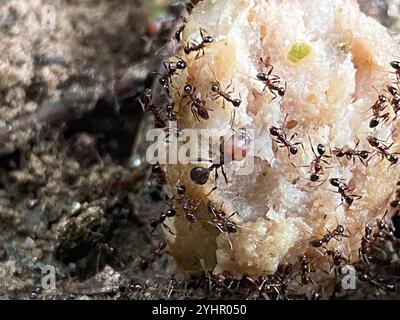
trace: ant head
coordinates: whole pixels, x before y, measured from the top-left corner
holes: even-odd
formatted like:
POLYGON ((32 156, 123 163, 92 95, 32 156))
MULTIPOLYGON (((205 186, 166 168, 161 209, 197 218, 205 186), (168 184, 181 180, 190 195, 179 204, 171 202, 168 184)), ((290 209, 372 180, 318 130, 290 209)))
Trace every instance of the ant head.
POLYGON ((307 262, 308 260, 307 256, 304 254, 300 256, 298 257, 300 258, 298 258, 300 262, 307 262))
POLYGON ((390 64, 392 68, 394 68, 396 70, 400 70, 400 61, 392 61, 390 64))
POLYGON ((292 155, 296 155, 298 151, 297 147, 295 146, 290 146, 289 150, 292 155))
POLYGON ((165 213, 167 217, 172 217, 176 215, 177 213, 175 209, 171 208, 172 209, 168 209, 165 213))
POLYGON ((177 69, 184 70, 187 66, 186 62, 183 60, 179 60, 178 62, 177 60, 176 67, 177 69))
POLYGON ((164 240, 163 240, 159 242, 158 249, 161 250, 165 249, 167 245, 167 242, 164 240))
POLYGON ((189 46, 185 46, 184 49, 185 54, 188 55, 191 53, 191 50, 189 46))
POLYGON ((338 225, 336 228, 336 232, 339 234, 343 234, 345 230, 345 229, 342 225, 338 225))
POLYGON ((196 216, 191 212, 186 212, 186 214, 185 215, 187 220, 192 223, 195 223, 197 220, 196 216))
POLYGON ((339 187, 340 186, 340 182, 339 179, 335 178, 332 178, 329 180, 331 185, 335 187, 339 187))
POLYGON ((399 92, 398 89, 391 85, 388 85, 387 87, 388 91, 392 96, 396 96, 399 92))
POLYGON ((370 121, 369 126, 370 128, 374 128, 378 126, 380 121, 379 122, 379 118, 377 117, 375 117, 370 121))
POLYGON ((236 233, 237 231, 237 225, 235 223, 231 222, 227 222, 226 224, 226 228, 229 234, 230 233, 236 233))
POLYGON ((279 136, 279 129, 277 127, 273 126, 271 126, 270 129, 270 134, 273 136, 277 136, 275 137, 279 136))
POLYGON ((320 177, 320 176, 319 174, 314 172, 314 174, 313 172, 310 176, 310 180, 313 182, 315 182, 319 181, 320 177))
POLYGON ((159 79, 159 83, 164 86, 167 85, 168 81, 166 77, 162 77, 159 79))
POLYGON ((166 111, 168 112, 172 112, 174 109, 174 103, 166 105, 166 111))
POLYGON ((367 159, 369 155, 369 151, 361 151, 360 153, 360 157, 365 160, 366 159, 367 159))
POLYGON ((204 37, 203 40, 204 43, 211 43, 215 40, 214 39, 212 36, 208 35, 204 37))
POLYGON ((378 99, 380 103, 386 103, 388 101, 387 97, 381 94, 380 94, 378 99))
POLYGON ((318 144, 317 149, 317 151, 319 155, 323 155, 326 151, 326 149, 324 145, 320 144, 318 144))
POLYGON ((379 146, 379 142, 377 138, 373 136, 369 136, 368 135, 367 140, 372 147, 377 147, 379 146))
POLYGON ((310 244, 314 247, 321 247, 323 244, 324 243, 322 239, 317 239, 310 242, 310 244))
POLYGON ((390 206, 393 208, 397 208, 398 207, 400 203, 399 200, 395 199, 397 200, 392 200, 394 201, 390 202, 390 206))
POLYGON ((198 167, 194 167, 190 172, 190 179, 195 183, 199 185, 203 185, 207 183, 208 179, 209 179, 210 171, 208 168, 198 167))
POLYGON ((214 92, 219 92, 220 90, 220 88, 218 84, 214 83, 211 87, 211 90, 214 92))
POLYGON ((257 79, 261 81, 268 81, 268 77, 266 73, 258 73, 257 75, 257 79))
POLYGON ((193 89, 192 85, 188 84, 187 83, 184 87, 184 91, 188 94, 189 94, 191 93, 193 89))
POLYGON ((365 233, 366 235, 370 235, 371 234, 373 230, 371 226, 368 224, 366 224, 365 227, 365 233))
POLYGON ((186 192, 186 187, 183 185, 179 186, 177 186, 176 189, 176 191, 178 195, 184 195, 186 192))
POLYGON ((240 100, 242 99, 234 99, 233 98, 232 103, 234 107, 239 107, 240 106, 242 101, 240 100))

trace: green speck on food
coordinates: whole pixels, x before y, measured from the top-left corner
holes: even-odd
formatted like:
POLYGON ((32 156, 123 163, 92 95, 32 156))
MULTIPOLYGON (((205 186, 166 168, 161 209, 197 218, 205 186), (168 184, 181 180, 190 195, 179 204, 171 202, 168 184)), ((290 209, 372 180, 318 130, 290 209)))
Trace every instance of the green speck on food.
POLYGON ((166 11, 163 9, 158 9, 154 11, 153 11, 151 15, 151 19, 154 20, 159 20, 165 17, 166 15, 166 11))
POLYGON ((351 50, 351 44, 345 42, 341 42, 337 44, 339 51, 346 53, 349 53, 351 50))
POLYGON ((294 63, 297 63, 309 55, 311 51, 311 47, 308 45, 304 43, 295 43, 297 44, 293 44, 290 51, 289 52, 287 57, 288 59, 289 60, 294 63))

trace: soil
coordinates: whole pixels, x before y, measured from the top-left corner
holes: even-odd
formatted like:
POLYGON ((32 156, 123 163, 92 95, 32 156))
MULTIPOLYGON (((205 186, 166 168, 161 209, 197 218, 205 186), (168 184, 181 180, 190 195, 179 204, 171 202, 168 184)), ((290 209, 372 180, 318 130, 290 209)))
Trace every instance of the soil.
MULTIPOLYGON (((148 257, 162 239, 160 228, 153 233, 148 223, 167 208, 155 174, 141 159, 141 135, 148 122, 137 99, 144 88, 150 86, 158 66, 168 52, 160 49, 173 34, 184 8, 183 1, 172 1, 160 26, 151 24, 152 18, 167 1, 117 0, 7 0, 0 3, 0 262, 0 298, 7 299, 122 299, 195 298, 204 296, 202 289, 184 279, 169 255, 158 257, 152 267, 141 271, 141 259, 148 257), (43 271, 47 264, 56 268, 56 289, 42 289, 43 271), (55 25, 50 25, 54 17, 55 25)), ((360 1, 367 12, 376 4, 370 1, 360 1)), ((388 26, 398 26, 392 18, 386 21, 388 26)))

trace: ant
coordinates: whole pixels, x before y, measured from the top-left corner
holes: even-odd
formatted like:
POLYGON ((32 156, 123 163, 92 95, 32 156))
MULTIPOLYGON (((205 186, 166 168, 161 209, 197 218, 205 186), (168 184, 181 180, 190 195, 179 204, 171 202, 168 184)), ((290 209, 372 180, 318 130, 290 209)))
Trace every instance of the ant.
POLYGON ((159 224, 161 224, 172 234, 174 234, 168 226, 164 223, 167 218, 170 218, 176 216, 177 213, 175 209, 171 208, 166 211, 162 213, 161 214, 158 220, 151 220, 150 225, 152 228, 152 233, 154 232, 159 224))
POLYGON ((385 123, 387 121, 389 117, 389 113, 386 113, 382 115, 381 116, 381 112, 385 110, 387 106, 388 101, 387 97, 381 94, 380 94, 378 98, 374 104, 370 109, 372 110, 373 116, 372 120, 370 122, 369 126, 370 128, 374 128, 378 126, 380 122, 381 118, 385 123))
POLYGON ((310 180, 311 182, 315 182, 319 181, 321 177, 324 173, 324 170, 323 163, 328 164, 329 164, 326 159, 332 157, 325 154, 326 152, 326 147, 322 144, 318 144, 317 147, 317 153, 315 150, 312 144, 310 136, 308 136, 311 148, 312 151, 314 155, 314 159, 312 161, 310 166, 306 166, 308 167, 313 170, 313 171, 310 176, 310 180))
POLYGON ((307 255, 304 254, 298 257, 298 262, 300 266, 301 276, 301 283, 302 285, 306 285, 311 282, 312 283, 314 284, 314 281, 310 278, 309 273, 313 272, 314 271, 311 267, 311 265, 307 255))
POLYGON ((336 250, 327 250, 325 251, 325 255, 329 256, 332 258, 332 262, 331 271, 334 266, 335 268, 335 272, 339 271, 339 273, 343 273, 341 272, 342 268, 342 262, 347 262, 348 260, 347 258, 343 256, 341 252, 339 250, 335 249, 336 250))
POLYGON ((360 199, 363 197, 352 194, 349 193, 353 191, 343 182, 341 182, 341 179, 336 178, 332 178, 329 180, 331 185, 338 188, 337 193, 339 193, 341 197, 342 203, 343 205, 343 201, 350 207, 353 203, 355 199, 360 199))
POLYGON ((225 213, 222 209, 217 209, 210 201, 207 206, 208 210, 208 212, 212 215, 212 219, 215 224, 217 227, 221 232, 232 233, 236 233, 237 231, 237 227, 236 223, 229 220, 229 218, 238 213, 236 212, 232 213, 228 218, 225 213))
POLYGON ((155 121, 155 127, 158 128, 164 128, 167 126, 166 125, 165 121, 161 118, 160 113, 160 112, 154 104, 153 106, 152 99, 152 93, 151 89, 145 89, 145 91, 140 96, 138 100, 142 107, 145 112, 150 112, 153 114, 155 121))
POLYGON ((205 120, 209 120, 209 116, 208 109, 205 108, 202 101, 198 98, 195 98, 196 88, 193 88, 193 86, 189 84, 186 84, 184 88, 185 95, 184 98, 189 98, 189 103, 191 103, 191 111, 194 117, 197 121, 200 121, 200 117, 201 118, 205 120))
POLYGON ((188 43, 184 48, 184 53, 188 55, 192 52, 197 52, 195 59, 199 58, 200 56, 204 56, 204 49, 207 43, 208 44, 214 42, 214 38, 212 36, 208 35, 204 35, 204 33, 207 33, 204 29, 200 28, 200 33, 201 39, 202 39, 200 43, 188 43))
POLYGON ((321 238, 310 241, 310 243, 313 247, 318 248, 325 244, 326 245, 333 239, 339 240, 338 239, 338 237, 348 237, 350 236, 343 234, 345 233, 345 229, 342 225, 338 224, 336 228, 332 231, 327 230, 327 234, 326 234, 321 238))
POLYGON ((390 64, 393 69, 395 69, 395 72, 398 82, 400 82, 400 61, 392 61, 390 64))
POLYGON ((170 97, 169 86, 171 85, 176 89, 172 83, 172 78, 176 73, 178 70, 182 70, 186 69, 187 65, 185 61, 183 59, 179 58, 178 57, 178 61, 175 63, 170 63, 172 62, 165 63, 164 61, 163 65, 166 70, 166 74, 162 75, 163 74, 157 74, 160 75, 159 82, 162 87, 164 92, 166 92, 170 97))
POLYGON ((377 138, 371 135, 370 134, 367 138, 368 143, 375 149, 375 153, 368 159, 368 162, 377 154, 381 155, 381 161, 386 158, 391 164, 390 164, 389 168, 393 165, 397 164, 398 160, 397 153, 390 153, 389 150, 392 146, 394 143, 390 144, 392 145, 386 146, 383 142, 385 141, 380 140, 377 138))
POLYGON ((333 150, 333 154, 338 158, 346 157, 349 161, 353 158, 353 164, 355 164, 355 160, 357 156, 365 166, 367 165, 364 161, 369 157, 370 153, 369 151, 363 150, 357 150, 357 148, 360 142, 360 140, 358 140, 354 148, 355 149, 347 148, 348 149, 334 147, 336 148, 333 150))
POLYGON ((288 139, 286 133, 284 129, 287 118, 288 115, 286 115, 282 126, 281 127, 271 126, 269 130, 271 135, 274 137, 273 141, 274 141, 278 144, 276 149, 286 147, 288 151, 288 156, 290 159, 290 155, 296 155, 298 152, 298 148, 295 146, 300 145, 304 148, 303 144, 300 142, 294 143, 290 142, 297 136, 297 133, 295 133, 288 139))
POLYGON ((232 94, 234 90, 227 92, 227 91, 232 85, 232 80, 224 92, 221 88, 221 84, 217 79, 216 81, 216 76, 213 70, 210 65, 211 72, 212 72, 215 79, 215 83, 212 84, 211 88, 212 94, 213 92, 212 100, 214 101, 220 99, 218 98, 223 98, 223 109, 225 106, 225 100, 233 105, 233 107, 238 108, 241 104, 241 99, 237 98, 232 98, 230 94, 232 94))
MULTIPOLYGON (((364 230, 364 235, 361 240, 361 245, 358 251, 359 253, 359 257, 365 257, 370 251, 370 245, 373 240, 372 234, 373 230, 373 228, 368 224, 366 224, 364 230)), ((369 260, 367 256, 367 261, 369 260)))
POLYGON ((161 240, 163 241, 160 241, 157 247, 151 250, 150 255, 148 258, 143 258, 140 263, 140 267, 143 271, 149 268, 156 260, 156 259, 161 257, 163 253, 162 251, 167 247, 167 243, 165 240, 161 240))
POLYGON ((257 80, 258 80, 263 82, 265 86, 262 92, 262 94, 264 93, 267 88, 274 97, 271 101, 278 97, 279 95, 282 99, 283 98, 286 92, 287 88, 287 83, 285 83, 285 87, 280 86, 280 77, 276 75, 272 74, 274 67, 267 62, 265 65, 269 70, 267 73, 261 72, 257 74, 257 80))
POLYGON ((392 97, 392 98, 390 101, 390 103, 395 114, 395 119, 394 117, 393 122, 397 117, 397 115, 400 110, 400 93, 398 89, 399 88, 393 87, 395 86, 388 85, 387 88, 387 90, 392 97))
MULTIPOLYGON (((210 173, 214 170, 215 172, 215 181, 217 181, 218 177, 218 169, 221 169, 221 171, 226 183, 228 183, 228 181, 224 168, 225 161, 224 156, 224 138, 222 137, 221 136, 220 147, 219 163, 212 163, 209 167, 203 168, 205 167, 195 167, 191 169, 190 174, 190 178, 195 184, 199 185, 203 185, 207 183, 208 182, 210 173)), ((198 159, 199 162, 203 159, 198 159)), ((212 162, 211 160, 208 161, 212 162)))
POLYGON ((168 121, 173 122, 177 121, 177 116, 175 111, 175 107, 174 103, 169 103, 171 104, 167 104, 165 108, 167 114, 166 118, 167 116, 168 121))

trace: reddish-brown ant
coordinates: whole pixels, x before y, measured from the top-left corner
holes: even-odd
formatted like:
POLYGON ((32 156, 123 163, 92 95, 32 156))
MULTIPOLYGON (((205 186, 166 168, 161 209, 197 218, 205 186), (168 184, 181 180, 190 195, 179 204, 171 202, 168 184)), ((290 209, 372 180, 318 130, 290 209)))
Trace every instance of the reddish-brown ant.
POLYGON ((370 128, 374 128, 378 126, 381 120, 385 122, 387 121, 389 117, 389 113, 386 113, 382 115, 381 112, 385 110, 387 106, 388 101, 387 97, 381 94, 380 94, 378 98, 374 104, 370 109, 372 110, 373 116, 373 117, 370 122, 369 126, 370 128))
POLYGON ((389 168, 393 165, 397 164, 398 160, 397 153, 390 153, 389 150, 393 145, 394 143, 390 144, 392 145, 386 146, 383 142, 385 141, 380 140, 377 138, 371 135, 370 134, 367 138, 368 143, 375 149, 375 153, 368 159, 368 163, 375 155, 379 154, 381 157, 381 161, 384 159, 389 160, 390 164, 389 168))
POLYGON ((393 122, 397 117, 398 114, 400 110, 400 93, 399 89, 394 86, 390 85, 388 85, 387 88, 387 90, 392 97, 390 101, 390 104, 395 114, 395 119, 394 117, 393 122))
POLYGON ((177 59, 179 60, 175 63, 170 62, 166 63, 164 61, 163 65, 166 70, 166 74, 157 74, 160 75, 159 82, 162 87, 163 91, 170 95, 169 86, 171 85, 174 87, 172 83, 172 76, 174 76, 178 70, 182 70, 186 69, 187 65, 185 61, 183 59, 179 58, 177 59))
POLYGON ((353 203, 355 199, 361 199, 362 197, 351 193, 353 190, 348 187, 345 183, 341 181, 341 179, 336 178, 332 178, 329 180, 331 185, 337 188, 338 188, 337 193, 339 193, 341 197, 342 203, 344 202, 350 207, 353 203))
POLYGON ((143 110, 146 112, 150 112, 153 114, 155 121, 155 127, 158 128, 163 128, 167 127, 165 121, 161 118, 160 111, 152 102, 152 93, 151 89, 145 89, 145 90, 141 96, 139 97, 139 101, 142 106, 143 110))
POLYGON ((229 217, 226 217, 226 216, 225 212, 221 209, 217 209, 210 201, 207 206, 208 210, 208 211, 212 216, 212 220, 215 224, 218 229, 222 232, 231 233, 236 233, 238 228, 236 224, 236 223, 229 220, 233 215, 237 214, 237 212, 232 213, 229 217))
POLYGON ((316 248, 318 248, 324 245, 326 245, 333 239, 340 240, 337 238, 350 237, 347 235, 345 235, 345 228, 341 225, 338 224, 336 228, 332 231, 327 230, 327 234, 326 234, 321 238, 310 241, 310 245, 316 248))
POLYGON ((262 72, 258 73, 256 77, 257 77, 258 80, 263 82, 265 86, 262 92, 263 94, 267 88, 273 96, 274 96, 272 100, 273 100, 279 96, 279 97, 283 98, 286 92, 287 88, 287 84, 286 82, 284 87, 280 85, 280 77, 276 75, 272 74, 273 70, 273 66, 267 63, 266 66, 269 69, 267 73, 262 72))
POLYGON ((304 150, 304 145, 300 142, 292 143, 292 141, 297 135, 297 133, 294 133, 288 140, 287 134, 284 129, 286 121, 288 115, 286 115, 282 126, 281 127, 271 126, 269 130, 274 139, 272 140, 274 141, 278 144, 276 149, 275 152, 277 152, 277 149, 286 147, 288 152, 288 156, 290 159, 290 155, 296 155, 298 152, 298 148, 295 146, 301 145, 304 150))
POLYGON ((212 36, 208 35, 204 35, 204 33, 207 33, 204 29, 200 28, 200 35, 202 40, 199 44, 192 42, 193 43, 188 43, 184 48, 184 52, 188 55, 192 52, 197 52, 196 59, 203 55, 204 55, 204 49, 206 45, 207 44, 211 43, 215 40, 212 36))
POLYGON ((184 92, 185 92, 184 98, 189 98, 189 102, 191 105, 191 111, 194 117, 197 121, 200 121, 200 118, 207 120, 209 119, 209 115, 208 111, 212 111, 210 110, 205 108, 205 107, 202 100, 201 102, 201 99, 195 97, 196 89, 192 85, 188 84, 186 84, 184 88, 184 92))
POLYGON ((140 265, 140 267, 143 271, 149 268, 156 260, 156 259, 161 257, 163 253, 162 251, 167 247, 167 243, 165 240, 161 240, 163 241, 160 241, 157 247, 151 250, 150 255, 150 256, 146 258, 142 258, 140 265))
POLYGON ((363 164, 366 165, 368 164, 364 161, 368 159, 370 152, 365 150, 357 150, 357 148, 360 142, 360 140, 359 139, 354 148, 355 149, 347 148, 348 149, 343 148, 339 148, 335 147, 335 149, 331 152, 338 158, 346 157, 349 161, 353 158, 353 163, 355 163, 355 159, 358 157, 363 164))

